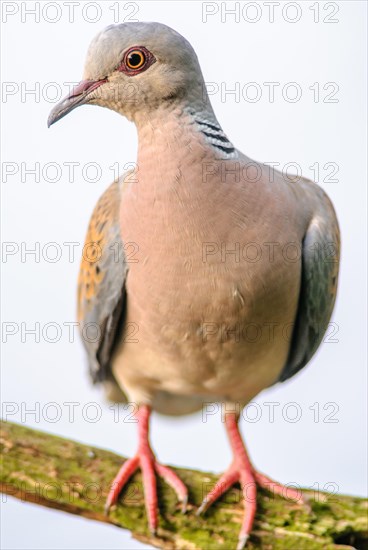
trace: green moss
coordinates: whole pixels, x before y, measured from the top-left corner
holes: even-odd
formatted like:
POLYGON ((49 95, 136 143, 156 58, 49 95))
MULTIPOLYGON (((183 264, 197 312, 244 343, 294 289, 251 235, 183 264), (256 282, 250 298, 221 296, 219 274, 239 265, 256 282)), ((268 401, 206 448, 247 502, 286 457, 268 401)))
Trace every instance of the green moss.
MULTIPOLYGON (((236 485, 202 517, 197 517, 194 512, 218 477, 208 473, 177 469, 179 475, 189 488, 189 499, 188 514, 182 515, 173 490, 161 480, 157 481, 160 510, 159 538, 152 538, 147 527, 141 473, 137 473, 120 496, 118 505, 112 509, 108 521, 103 514, 103 508, 110 484, 125 459, 107 451, 67 440, 10 423, 2 423, 1 447, 3 459, 1 475, 2 488, 10 494, 33 501, 39 499, 40 503, 103 521, 131 530, 134 536, 155 546, 165 548, 187 550, 229 550, 236 547, 243 511, 242 493, 236 485)), ((367 513, 367 501, 354 497, 335 495, 324 502, 314 501, 310 492, 312 512, 302 506, 260 490, 257 499, 258 507, 254 529, 248 544, 248 549, 281 550, 330 550, 342 548, 333 541, 348 540, 350 535, 359 543, 359 550, 368 542, 367 513)))

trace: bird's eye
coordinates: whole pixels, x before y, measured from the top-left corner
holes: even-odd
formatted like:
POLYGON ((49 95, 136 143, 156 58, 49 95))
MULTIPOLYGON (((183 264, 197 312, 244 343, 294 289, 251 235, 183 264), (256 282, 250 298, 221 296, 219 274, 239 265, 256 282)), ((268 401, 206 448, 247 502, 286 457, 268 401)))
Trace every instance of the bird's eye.
POLYGON ((128 76, 134 76, 148 69, 156 60, 153 54, 143 46, 133 46, 127 51, 126 51, 120 64, 117 68, 117 70, 122 72, 128 76))
POLYGON ((129 69, 136 70, 140 69, 144 65, 146 61, 146 57, 145 53, 141 50, 136 49, 127 53, 126 58, 126 65, 129 69))

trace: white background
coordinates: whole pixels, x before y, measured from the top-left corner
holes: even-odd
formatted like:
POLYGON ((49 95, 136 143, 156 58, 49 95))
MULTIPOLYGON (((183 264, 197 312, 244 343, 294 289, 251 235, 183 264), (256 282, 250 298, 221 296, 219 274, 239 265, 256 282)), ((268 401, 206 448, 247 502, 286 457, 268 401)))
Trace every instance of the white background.
MULTIPOLYGON (((266 391, 256 398, 262 415, 258 423, 243 419, 240 425, 256 467, 283 482, 296 482, 308 487, 334 482, 341 493, 364 495, 366 486, 365 403, 366 320, 365 316, 366 232, 365 50, 366 2, 319 2, 319 22, 314 22, 313 2, 295 2, 301 14, 298 22, 296 7, 275 6, 274 23, 270 22, 269 7, 258 1, 258 16, 253 5, 235 22, 235 16, 224 13, 224 3, 212 4, 218 11, 204 22, 202 2, 150 2, 138 2, 135 20, 164 22, 182 33, 197 50, 206 82, 219 91, 211 96, 215 111, 226 133, 239 149, 259 161, 298 162, 305 177, 318 178, 310 167, 319 162, 319 181, 335 204, 342 230, 342 264, 338 298, 333 319, 339 331, 324 344, 306 369, 292 380, 266 391), (258 101, 249 101, 252 95, 237 97, 223 92, 255 81, 263 93, 258 101), (303 417, 295 424, 282 417, 281 411, 289 402, 297 402, 303 417), (299 101, 291 102, 286 95, 281 92, 289 82, 296 82, 303 93, 299 101), (328 161, 339 165, 335 183, 326 179, 329 171, 322 168, 328 161), (331 409, 322 409, 329 402, 337 403, 336 423, 323 422, 331 409), (333 104, 322 101, 333 88, 322 89, 330 81, 338 84, 333 104), (273 103, 263 82, 279 82, 273 103), (265 402, 279 402, 272 424, 265 402), (309 407, 318 402, 321 415, 317 423, 309 407), (318 99, 309 88, 317 82, 321 91, 318 99)), ((63 83, 80 80, 86 51, 91 38, 104 26, 114 22, 113 2, 101 2, 101 18, 93 7, 83 13, 84 2, 76 3, 74 24, 68 23, 68 9, 60 2, 60 21, 49 22, 58 15, 52 5, 41 15, 45 2, 39 3, 41 14, 39 23, 23 9, 34 7, 34 2, 18 2, 19 11, 2 24, 2 78, 12 95, 2 95, 2 162, 15 163, 16 174, 2 178, 2 240, 31 248, 40 243, 40 261, 30 254, 23 260, 20 252, 3 259, 2 321, 15 323, 20 332, 8 337, 2 353, 2 398, 5 404, 13 401, 20 410, 8 419, 127 455, 134 454, 136 443, 135 424, 114 423, 112 413, 99 390, 90 386, 83 350, 78 338, 70 344, 64 323, 75 321, 76 281, 82 244, 77 248, 75 261, 69 261, 66 242, 83 242, 88 221, 95 202, 114 176, 109 167, 119 161, 122 172, 125 163, 135 161, 137 141, 134 127, 115 113, 95 107, 79 108, 48 131, 45 120, 53 105, 51 82, 58 83, 64 96, 68 89, 63 83), (55 333, 51 332, 37 344, 32 334, 21 340, 21 322, 26 328, 56 322, 63 328, 61 339, 56 344, 45 341, 55 333), (82 169, 88 162, 98 162, 103 170, 96 184, 83 180, 82 169), (102 417, 98 423, 85 422, 81 408, 94 401, 101 407, 102 417), (46 403, 57 402, 63 412, 60 420, 54 423, 47 420, 46 403), (58 182, 49 182, 56 172, 41 172, 47 163, 58 162, 62 169, 58 182), (47 257, 54 253, 44 245, 55 241, 61 248, 62 258, 53 264, 47 257), (68 422, 68 411, 63 402, 78 402, 75 423, 68 422), (21 403, 28 408, 41 407, 40 419, 31 414, 20 417, 21 403), (23 170, 34 166, 37 161, 41 166, 40 182, 23 170), (75 181, 71 183, 65 162, 78 162, 75 181), (22 91, 39 86, 39 94, 22 96, 22 91)), ((2 506, 2 549, 127 549, 143 547, 122 530, 9 499, 2 506)), ((161 462, 218 472, 226 468, 231 458, 219 413, 203 422, 200 414, 175 419, 154 415, 152 423, 153 445, 161 462)), ((120 3, 120 22, 132 12, 134 7, 120 3)), ((16 2, 2 2, 4 22, 4 8, 16 2)), ((92 168, 86 178, 95 177, 92 168)), ((254 419, 255 408, 248 413, 254 419)))

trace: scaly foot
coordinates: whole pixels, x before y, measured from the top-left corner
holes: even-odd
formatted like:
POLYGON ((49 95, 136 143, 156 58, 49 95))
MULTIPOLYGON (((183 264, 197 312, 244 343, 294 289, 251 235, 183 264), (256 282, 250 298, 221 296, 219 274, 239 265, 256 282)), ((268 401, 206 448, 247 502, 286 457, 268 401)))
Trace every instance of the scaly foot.
POLYGON ((241 484, 245 507, 242 525, 238 541, 237 550, 243 550, 246 544, 253 525, 257 505, 256 501, 257 489, 257 484, 275 494, 300 502, 304 502, 301 491, 294 488, 281 485, 255 470, 250 461, 239 431, 236 413, 227 413, 225 417, 225 423, 234 457, 232 464, 204 499, 196 514, 199 515, 231 488, 237 481, 241 484))
POLYGON ((173 488, 182 504, 182 511, 185 513, 188 496, 187 488, 174 471, 168 467, 158 463, 150 447, 148 433, 150 410, 148 406, 144 405, 139 407, 137 414, 139 437, 139 445, 137 454, 132 458, 126 461, 118 473, 113 482, 107 498, 105 509, 107 515, 111 507, 115 504, 121 491, 131 477, 137 470, 140 466, 143 476, 143 484, 146 508, 149 526, 152 534, 156 534, 158 522, 158 503, 155 474, 159 475, 173 488))

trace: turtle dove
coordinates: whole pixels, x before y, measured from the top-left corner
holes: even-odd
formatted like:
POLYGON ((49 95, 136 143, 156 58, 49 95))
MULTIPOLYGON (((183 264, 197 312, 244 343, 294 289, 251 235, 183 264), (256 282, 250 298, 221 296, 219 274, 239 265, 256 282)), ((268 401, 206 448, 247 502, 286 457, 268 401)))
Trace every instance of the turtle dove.
MULTIPOLYGON (((150 410, 172 415, 191 413, 210 401, 224 404, 224 421, 234 456, 231 466, 204 500, 199 513, 205 510, 237 481, 244 488, 244 515, 237 549, 245 547, 256 513, 256 485, 267 487, 271 481, 253 467, 238 429, 239 411, 263 389, 290 378, 306 365, 319 347, 332 313, 336 293, 339 259, 339 228, 332 204, 320 186, 303 178, 294 181, 241 153, 224 133, 211 106, 197 57, 191 45, 180 34, 163 24, 138 22, 108 26, 94 38, 88 50, 83 79, 51 112, 48 124, 53 124, 75 108, 87 104, 103 106, 120 113, 135 123, 138 134, 137 168, 115 180, 99 200, 90 221, 86 243, 97 243, 102 253, 81 262, 78 291, 78 310, 81 326, 95 322, 100 329, 97 341, 84 341, 93 380, 105 385, 113 399, 124 398, 137 404, 139 443, 137 454, 123 465, 108 496, 106 510, 115 503, 123 486, 138 468, 142 468, 148 524, 154 534, 158 525, 156 473, 172 486, 185 507, 187 487, 171 469, 157 462, 148 440, 150 410), (249 337, 248 327, 257 327, 256 336, 249 337), (290 339, 285 337, 285 327, 293 327, 290 339)), ((282 495, 283 485, 273 482, 274 491, 282 495)))

